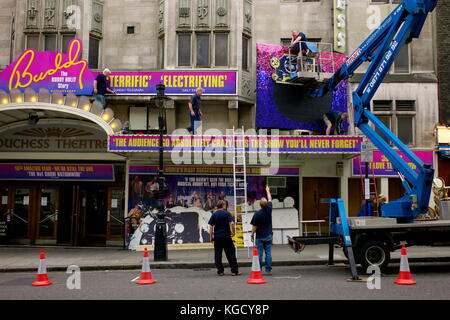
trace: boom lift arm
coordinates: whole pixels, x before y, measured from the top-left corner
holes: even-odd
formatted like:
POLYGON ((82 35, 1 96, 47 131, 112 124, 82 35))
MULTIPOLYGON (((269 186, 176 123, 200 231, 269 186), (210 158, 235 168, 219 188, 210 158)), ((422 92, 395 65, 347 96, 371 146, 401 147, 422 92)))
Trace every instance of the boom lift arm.
POLYGON ((438 0, 403 0, 396 8, 380 25, 347 59, 341 68, 331 77, 326 86, 315 92, 311 92, 312 96, 321 97, 329 91, 334 90, 341 81, 349 78, 365 60, 370 62, 368 69, 358 87, 352 94, 354 110, 354 125, 360 129, 391 162, 393 167, 399 174, 406 192, 404 197, 388 203, 381 208, 381 217, 396 217, 399 222, 412 222, 414 217, 419 214, 427 212, 434 172, 430 165, 425 164, 376 117, 370 111, 370 102, 392 64, 403 46, 419 36, 428 14, 435 8, 438 0), (415 172, 377 132, 369 126, 369 121, 394 145, 406 156, 412 161, 419 170, 419 173, 415 172))

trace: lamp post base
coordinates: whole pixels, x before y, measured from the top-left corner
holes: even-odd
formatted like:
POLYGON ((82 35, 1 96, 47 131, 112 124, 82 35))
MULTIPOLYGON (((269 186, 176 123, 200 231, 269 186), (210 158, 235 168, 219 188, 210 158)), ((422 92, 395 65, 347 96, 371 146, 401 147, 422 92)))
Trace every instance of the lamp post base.
POLYGON ((163 217, 158 217, 157 220, 155 234, 154 258, 154 261, 167 261, 168 259, 167 251, 166 234, 166 225, 165 221, 163 217))

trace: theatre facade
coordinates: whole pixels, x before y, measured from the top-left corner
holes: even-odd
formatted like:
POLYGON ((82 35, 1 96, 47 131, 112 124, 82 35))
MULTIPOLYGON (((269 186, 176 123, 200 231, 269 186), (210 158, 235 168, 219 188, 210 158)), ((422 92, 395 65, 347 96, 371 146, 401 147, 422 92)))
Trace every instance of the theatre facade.
MULTIPOLYGON (((359 161, 362 136, 334 136, 312 135, 315 131, 256 131, 253 126, 244 126, 246 115, 239 114, 234 106, 241 104, 236 71, 184 71, 113 72, 109 78, 110 86, 119 94, 107 97, 107 109, 103 108, 92 96, 93 81, 98 73, 83 67, 87 61, 80 59, 81 41, 74 38, 67 53, 26 51, 1 72, 0 103, 0 242, 8 244, 64 245, 77 246, 121 246, 131 249, 144 245, 152 245, 155 221, 145 208, 155 204, 154 192, 158 186, 155 178, 159 163, 159 136, 151 133, 159 132, 157 117, 159 111, 155 99, 157 83, 165 84, 167 98, 163 105, 167 127, 163 139, 164 172, 169 189, 165 202, 169 211, 166 218, 168 242, 171 246, 198 246, 210 244, 207 224, 216 201, 226 199, 230 212, 241 211, 245 204, 248 214, 241 217, 245 228, 254 212, 259 209, 259 199, 264 196, 264 185, 270 184, 274 200, 274 244, 285 244, 287 235, 297 235, 305 231, 326 232, 330 198, 343 198, 350 215, 356 215, 360 209, 363 192, 361 181, 365 168, 359 161), (232 127, 245 127, 243 138, 247 168, 247 203, 234 203, 233 152, 235 146, 232 127), (204 88, 204 124, 197 136, 186 135, 187 117, 187 101, 198 85, 204 88), (320 226, 307 225, 312 220, 324 220, 320 226), (28 72, 37 80, 25 83, 28 72)), ((389 162, 380 154, 375 154, 371 173, 380 189, 394 198, 400 187, 389 162)), ((434 151, 416 150, 426 163, 434 164, 434 151)))

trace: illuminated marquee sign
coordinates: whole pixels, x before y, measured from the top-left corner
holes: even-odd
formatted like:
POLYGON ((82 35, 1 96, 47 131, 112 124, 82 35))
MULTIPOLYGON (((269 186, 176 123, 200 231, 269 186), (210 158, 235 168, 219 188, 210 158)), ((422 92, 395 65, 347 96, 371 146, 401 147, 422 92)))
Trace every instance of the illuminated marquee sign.
POLYGON ((38 52, 33 49, 29 49, 23 52, 16 61, 7 67, 4 71, 0 73, 0 89, 9 92, 13 89, 18 89, 23 91, 27 88, 31 88, 38 92, 40 88, 45 88, 52 92, 55 90, 59 90, 64 93, 72 92, 79 95, 87 95, 92 94, 93 88, 94 74, 89 71, 87 61, 83 60, 79 60, 82 50, 81 40, 77 39, 73 39, 70 43, 67 50, 67 54, 47 51, 43 52, 38 52))
POLYGON ((171 95, 180 95, 193 94, 199 86, 204 89, 203 94, 208 95, 220 94, 221 95, 233 95, 237 94, 236 83, 236 72, 232 71, 220 72, 221 71, 207 72, 177 71, 165 71, 163 72, 112 72, 109 78, 110 87, 118 94, 148 94, 152 95, 156 94, 156 85, 160 83, 164 84, 166 88, 165 93, 171 95))
MULTIPOLYGON (((292 137, 248 136, 245 139, 245 149, 249 152, 261 152, 298 153, 360 153, 362 137, 326 137, 322 136, 292 137)), ((231 136, 187 136, 183 137, 171 136, 164 136, 163 141, 165 151, 174 152, 195 151, 227 152, 233 150, 233 141, 231 136)), ((108 150, 114 152, 155 152, 159 151, 159 136, 156 135, 134 136, 123 135, 125 136, 110 136, 108 150)), ((237 140, 237 148, 239 144, 237 140)))
MULTIPOLYGON (((81 39, 73 39, 68 46, 67 53, 50 52, 50 51, 41 52, 31 49, 24 51, 17 60, 0 73, 0 89, 9 93, 13 88, 23 91, 27 88, 31 88, 38 92, 42 88, 46 88, 51 92, 58 90, 65 94, 72 93, 79 95, 91 95, 93 91, 93 81, 100 72, 93 72, 88 69, 88 62, 80 59, 82 48, 81 39)), ((177 95, 190 95, 199 87, 204 88, 203 95, 237 95, 237 82, 236 71, 207 71, 201 72, 183 71, 145 72, 117 72, 113 71, 108 78, 109 86, 119 94, 133 94, 156 95, 156 84, 163 83, 166 87, 166 94, 177 95)))
POLYGON ((345 54, 346 52, 346 0, 334 0, 334 51, 345 54))

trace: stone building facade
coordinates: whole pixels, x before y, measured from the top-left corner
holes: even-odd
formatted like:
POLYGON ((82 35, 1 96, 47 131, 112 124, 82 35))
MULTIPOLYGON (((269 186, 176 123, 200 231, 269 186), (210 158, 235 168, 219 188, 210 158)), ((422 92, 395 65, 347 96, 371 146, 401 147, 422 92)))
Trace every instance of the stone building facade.
MULTIPOLYGON (((177 0, 2 0, 0 6, 0 55, 0 70, 4 69, 29 47, 41 51, 65 51, 72 38, 82 39, 82 59, 89 61, 89 70, 100 72, 106 67, 115 72, 217 72, 234 72, 236 76, 236 91, 232 94, 212 94, 202 96, 204 116, 203 130, 215 128, 224 132, 233 127, 255 128, 256 106, 256 43, 288 45, 293 28, 303 31, 311 41, 333 44, 336 51, 349 56, 371 32, 398 4, 397 0, 177 0)), ((444 42, 436 46, 437 39, 445 39, 445 18, 437 25, 435 12, 428 18, 420 37, 405 48, 377 92, 371 104, 372 110, 406 143, 414 150, 434 153, 434 127, 438 120, 438 65, 445 62, 445 55, 438 53, 444 42)), ((326 199, 333 197, 342 197, 351 215, 357 215, 362 197, 360 176, 352 170, 353 157, 358 153, 331 152, 287 153, 280 153, 280 167, 298 169, 298 179, 288 191, 296 200, 299 221, 326 218, 328 211, 326 199)), ((130 169, 145 165, 158 165, 158 152, 115 153, 95 152, 84 154, 59 151, 50 153, 38 152, 15 153, 13 158, 7 152, 0 152, 1 162, 65 162, 70 161, 114 164, 118 177, 113 186, 101 185, 98 189, 106 190, 102 197, 111 204, 107 209, 125 217, 130 209, 129 196, 131 192, 130 169)), ((129 121, 132 133, 156 133, 158 110, 152 95, 121 94, 107 96, 108 105, 122 122, 129 121)), ((169 94, 170 100, 165 103, 168 136, 177 128, 186 128, 189 124, 187 104, 190 94, 169 94)), ((387 194, 392 200, 400 196, 399 178, 377 176, 378 191, 387 194)), ((107 244, 120 243, 121 225, 108 214, 106 225, 108 231, 107 244)), ((75 185, 67 185, 58 192, 70 195, 72 186, 79 202, 88 189, 75 185)), ((365 69, 363 65, 348 83, 349 91, 356 89, 365 69)), ((14 113, 0 118, 2 126, 14 121, 14 113)), ((445 107, 445 93, 441 88, 441 115, 445 107)), ((350 135, 358 137, 359 132, 350 126, 350 135)), ((42 240, 62 243, 58 237, 42 240)), ((171 165, 170 155, 166 152, 165 163, 171 165)), ((41 186, 30 183, 38 194, 41 186)), ((440 68, 440 80, 447 74, 440 68)), ((445 5, 440 5, 440 14, 445 11, 445 5)), ((21 190, 19 185, 14 185, 11 190, 21 190)), ((73 244, 78 242, 73 239, 63 239, 73 244)), ((66 122, 76 123, 76 118, 66 122)), ((304 227, 301 222, 297 231, 304 227)))

